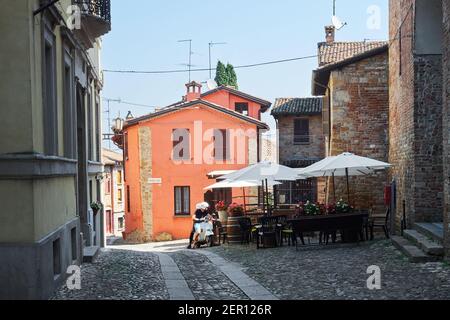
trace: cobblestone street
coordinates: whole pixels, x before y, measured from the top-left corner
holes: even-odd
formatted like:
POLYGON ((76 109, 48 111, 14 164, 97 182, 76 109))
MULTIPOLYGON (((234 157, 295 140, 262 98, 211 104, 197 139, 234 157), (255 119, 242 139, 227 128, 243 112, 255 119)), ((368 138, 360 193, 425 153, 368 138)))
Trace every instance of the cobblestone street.
POLYGON ((82 290, 69 290, 63 286, 55 296, 56 300, 89 299, 141 299, 148 300, 167 299, 183 297, 199 300, 291 299, 298 300, 323 299, 450 299, 450 267, 443 263, 412 264, 386 240, 358 246, 321 248, 315 247, 302 248, 298 251, 291 247, 261 250, 257 250, 252 246, 225 246, 195 251, 185 250, 186 242, 178 241, 164 244, 124 245, 110 247, 102 252, 94 264, 85 264, 82 268, 82 290), (366 282, 368 277, 367 268, 372 265, 380 266, 382 273, 382 289, 374 291, 367 290, 366 282))

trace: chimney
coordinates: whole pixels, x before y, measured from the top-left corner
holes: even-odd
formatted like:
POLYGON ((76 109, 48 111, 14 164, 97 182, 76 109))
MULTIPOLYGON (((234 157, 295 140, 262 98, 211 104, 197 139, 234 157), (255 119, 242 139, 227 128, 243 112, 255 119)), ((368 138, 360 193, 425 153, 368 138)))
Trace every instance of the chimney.
POLYGON ((333 44, 335 41, 335 27, 333 26, 327 26, 325 27, 326 37, 326 43, 329 44, 333 44))
POLYGON ((186 84, 187 92, 187 94, 185 98, 185 101, 189 102, 200 99, 201 97, 201 91, 202 85, 194 81, 190 82, 191 83, 186 84))

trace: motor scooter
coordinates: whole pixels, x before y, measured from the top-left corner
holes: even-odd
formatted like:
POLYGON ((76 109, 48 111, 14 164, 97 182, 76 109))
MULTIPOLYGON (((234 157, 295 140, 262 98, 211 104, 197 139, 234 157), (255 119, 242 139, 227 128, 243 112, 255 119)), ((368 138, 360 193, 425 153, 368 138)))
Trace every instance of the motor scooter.
POLYGON ((205 217, 205 221, 200 224, 200 227, 201 231, 196 242, 194 244, 194 248, 200 248, 205 245, 210 246, 208 247, 213 247, 215 243, 214 223, 215 219, 211 215, 207 215, 209 216, 205 217))

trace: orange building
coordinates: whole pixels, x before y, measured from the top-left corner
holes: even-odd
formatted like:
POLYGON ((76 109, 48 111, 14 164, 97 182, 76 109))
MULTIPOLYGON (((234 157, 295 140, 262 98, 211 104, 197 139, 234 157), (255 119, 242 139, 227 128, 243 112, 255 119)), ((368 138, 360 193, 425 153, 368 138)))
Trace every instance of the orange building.
POLYGON ((126 230, 124 234, 127 240, 139 242, 187 238, 192 228, 192 217, 197 203, 207 201, 213 205, 220 200, 239 202, 242 190, 223 190, 207 191, 203 189, 216 182, 217 177, 227 171, 238 170, 259 161, 260 134, 269 127, 261 121, 261 114, 270 108, 271 103, 228 87, 221 87, 203 94, 198 83, 193 82, 186 85, 187 93, 183 100, 149 115, 127 121, 124 128, 125 177, 126 185, 126 230))

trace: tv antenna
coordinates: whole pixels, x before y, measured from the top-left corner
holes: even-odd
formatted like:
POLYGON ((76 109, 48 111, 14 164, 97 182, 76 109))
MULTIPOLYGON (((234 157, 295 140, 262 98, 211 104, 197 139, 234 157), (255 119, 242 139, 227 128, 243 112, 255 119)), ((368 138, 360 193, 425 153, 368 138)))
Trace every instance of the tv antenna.
POLYGON ((225 45, 228 43, 224 42, 212 42, 212 40, 209 44, 209 78, 212 79, 212 47, 214 46, 221 45, 225 45))
POLYGON ((189 74, 189 82, 191 82, 191 78, 192 60, 192 53, 193 55, 192 48, 192 39, 188 39, 184 40, 180 40, 177 42, 182 43, 190 42, 189 43, 189 61, 187 65, 188 66, 189 74))
POLYGON ((347 22, 342 22, 340 18, 336 15, 336 0, 333 0, 333 8, 332 25, 337 29, 335 30, 340 30, 347 25, 347 22))

